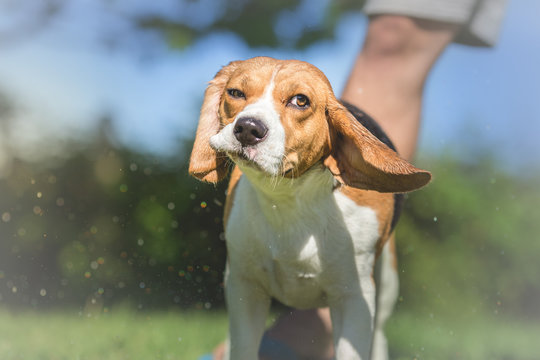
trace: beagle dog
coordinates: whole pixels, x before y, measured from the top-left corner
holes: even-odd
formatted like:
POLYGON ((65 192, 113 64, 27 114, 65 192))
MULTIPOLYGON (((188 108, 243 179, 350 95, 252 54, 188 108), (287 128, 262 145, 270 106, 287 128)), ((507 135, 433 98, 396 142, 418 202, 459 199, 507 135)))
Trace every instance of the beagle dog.
POLYGON ((230 360, 255 360, 264 330, 271 297, 293 308, 305 309, 330 306, 336 360, 371 359, 387 359, 387 352, 383 324, 390 314, 396 298, 398 285, 394 250, 393 229, 399 214, 400 193, 416 190, 430 181, 431 174, 413 166, 398 156, 380 128, 364 113, 337 100, 325 75, 313 65, 298 60, 278 60, 266 57, 258 57, 247 60, 232 62, 219 71, 206 90, 189 167, 190 174, 205 182, 216 183, 227 175, 229 164, 234 164, 229 185, 224 217, 228 261, 225 275, 226 297, 230 320, 229 356, 230 360), (374 269, 377 258, 380 270, 374 269))

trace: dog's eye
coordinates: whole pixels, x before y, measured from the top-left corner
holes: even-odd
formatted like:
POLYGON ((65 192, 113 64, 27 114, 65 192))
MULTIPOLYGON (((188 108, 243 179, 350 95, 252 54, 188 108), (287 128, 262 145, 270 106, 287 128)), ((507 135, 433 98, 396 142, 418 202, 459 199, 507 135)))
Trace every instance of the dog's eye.
POLYGON ((310 104, 308 97, 302 94, 298 94, 294 96, 293 96, 289 102, 291 104, 299 108, 303 109, 307 108, 310 104))
POLYGON ((245 94, 241 91, 237 89, 231 88, 232 89, 227 89, 227 92, 231 97, 239 99, 245 99, 245 94))

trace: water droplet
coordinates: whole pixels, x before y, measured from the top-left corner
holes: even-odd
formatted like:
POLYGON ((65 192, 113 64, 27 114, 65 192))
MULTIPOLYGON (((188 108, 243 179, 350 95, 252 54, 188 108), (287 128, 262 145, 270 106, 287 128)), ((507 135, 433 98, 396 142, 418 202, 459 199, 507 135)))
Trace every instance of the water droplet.
POLYGON ((140 237, 137 241, 137 243, 139 246, 143 246, 144 244, 144 240, 141 238, 140 237))
POLYGON ((40 296, 44 297, 44 295, 45 297, 47 293, 46 289, 41 289, 40 292, 40 296))
POLYGON ((147 286, 146 285, 144 282, 140 282, 139 285, 140 288, 143 289, 147 286))
POLYGON ((200 203, 201 208, 206 208, 207 207, 207 203, 203 201, 203 202, 200 203))
POLYGON ((178 341, 181 342, 182 340, 182 338, 180 337, 178 337, 178 341))
POLYGON ((96 269, 100 266, 99 265, 96 261, 92 261, 90 264, 90 267, 94 270, 98 270, 96 269))
POLYGON ((437 216, 436 218, 435 216, 433 219, 434 222, 437 222, 438 220, 437 216))
POLYGON ((43 195, 42 192, 37 192, 36 196, 38 197, 36 198, 42 198, 43 195))
POLYGON ((7 223, 8 222, 11 220, 11 214, 8 212, 4 212, 2 215, 2 221, 7 223))
POLYGON ((272 205, 272 209, 275 210, 277 209, 277 205, 273 204, 275 205, 272 205))
POLYGON ((126 184, 122 184, 121 186, 120 184, 120 190, 123 194, 124 193, 128 191, 128 186, 126 184))
POLYGON ((175 204, 173 202, 169 202, 167 206, 169 210, 174 210, 175 208, 175 204))

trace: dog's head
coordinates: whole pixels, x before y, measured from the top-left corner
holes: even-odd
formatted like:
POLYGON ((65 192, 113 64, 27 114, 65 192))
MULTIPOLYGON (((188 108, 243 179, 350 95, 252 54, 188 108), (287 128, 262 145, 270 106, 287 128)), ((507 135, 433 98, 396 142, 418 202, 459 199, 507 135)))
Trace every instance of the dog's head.
POLYGON ((202 181, 216 183, 226 175, 227 156, 239 165, 252 167, 271 176, 298 177, 315 164, 323 163, 339 181, 353 187, 384 192, 404 192, 416 189, 428 183, 431 177, 429 172, 416 168, 401 158, 362 126, 344 106, 337 100, 325 75, 313 65, 298 60, 278 60, 266 57, 258 57, 243 61, 235 61, 221 69, 209 85, 206 91, 188 172, 202 181))

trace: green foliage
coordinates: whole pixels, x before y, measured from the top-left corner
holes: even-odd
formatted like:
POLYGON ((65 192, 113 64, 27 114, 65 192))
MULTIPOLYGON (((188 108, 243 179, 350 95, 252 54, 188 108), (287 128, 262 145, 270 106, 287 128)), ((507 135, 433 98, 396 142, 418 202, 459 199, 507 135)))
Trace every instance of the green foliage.
POLYGON ((534 220, 540 197, 537 187, 538 178, 521 179, 498 170, 489 159, 482 159, 472 165, 465 165, 450 158, 443 158, 425 165, 436 175, 433 183, 425 189, 410 195, 406 205, 406 210, 397 231, 400 260, 402 305, 419 313, 452 315, 466 318, 480 312, 495 315, 502 314, 527 317, 540 315, 534 307, 540 299, 540 287, 537 278, 537 259, 540 254, 540 242, 536 241, 540 228, 540 223, 534 220))
POLYGON ((318 2, 295 0, 276 0, 272 1, 258 0, 224 0, 214 6, 221 9, 217 18, 210 24, 204 25, 191 20, 206 18, 207 8, 201 6, 195 7, 198 13, 193 13, 189 23, 185 23, 158 16, 143 16, 135 20, 138 26, 145 29, 156 30, 162 33, 171 47, 181 49, 188 45, 197 38, 218 31, 229 31, 239 36, 251 47, 258 47, 265 46, 269 47, 288 46, 301 48, 306 47, 318 41, 332 38, 334 34, 334 29, 341 15, 347 11, 361 9, 364 2, 357 0, 348 0, 330 1, 326 9, 315 10, 315 12, 322 11, 322 20, 314 22, 313 7, 319 8, 318 2), (276 23, 279 17, 287 13, 288 21, 282 25, 287 27, 278 32, 287 34, 284 36, 279 34, 276 30, 276 23))
POLYGON ((88 300, 108 304, 127 300, 141 307, 152 306, 182 306, 209 307, 222 304, 222 275, 225 259, 221 220, 225 189, 202 185, 187 176, 186 159, 166 161, 155 159, 123 149, 115 148, 103 138, 95 146, 76 153, 67 161, 51 168, 21 161, 15 161, 10 177, 0 181, 0 237, 0 301, 12 304, 38 307, 48 305, 77 304, 82 307, 88 300))

